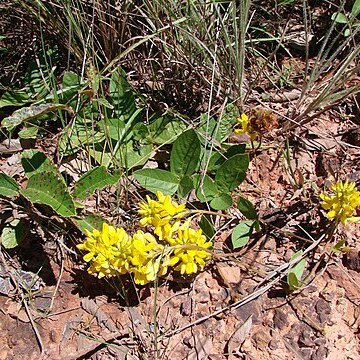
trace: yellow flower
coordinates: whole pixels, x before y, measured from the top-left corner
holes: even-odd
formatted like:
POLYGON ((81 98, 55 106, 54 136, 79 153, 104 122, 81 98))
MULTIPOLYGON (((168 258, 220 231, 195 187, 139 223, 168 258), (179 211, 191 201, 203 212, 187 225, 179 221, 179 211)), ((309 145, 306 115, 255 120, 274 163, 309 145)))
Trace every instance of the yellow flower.
POLYGON ((158 258, 151 258, 144 264, 146 265, 135 267, 133 270, 135 283, 140 285, 144 285, 155 280, 158 277, 165 275, 166 274, 161 271, 162 268, 161 263, 161 257, 156 257, 158 258))
POLYGON ((347 221, 354 222, 360 220, 360 217, 354 217, 353 214, 356 207, 360 206, 360 193, 355 187, 355 183, 350 181, 349 183, 347 179, 345 182, 339 181, 329 187, 333 194, 320 193, 320 199, 323 200, 321 204, 324 209, 329 211, 327 214, 328 218, 335 218, 345 225, 347 221))
POLYGON ((165 275, 167 269, 163 268, 161 259, 164 250, 164 246, 158 243, 153 235, 149 233, 145 233, 139 229, 134 235, 132 239, 132 253, 131 260, 132 266, 131 270, 134 274, 134 280, 136 284, 144 285, 145 284, 154 281, 157 277, 165 275))
POLYGON ((250 121, 248 117, 244 112, 237 120, 237 121, 240 126, 240 128, 234 130, 235 133, 238 134, 247 133, 251 139, 251 140, 255 140, 258 135, 257 132, 254 131, 251 126, 250 121))
POLYGON ((188 227, 189 223, 188 220, 183 226, 178 229, 177 234, 177 238, 171 240, 174 250, 169 262, 169 266, 174 266, 174 269, 182 274, 192 274, 203 270, 208 260, 210 259, 211 255, 207 249, 212 248, 212 243, 206 239, 206 237, 202 234, 202 230, 200 229, 195 230, 188 227))
POLYGON ((118 274, 125 274, 129 269, 129 259, 132 249, 130 239, 123 228, 115 228, 105 223, 104 223, 101 231, 95 230, 91 232, 86 231, 87 239, 82 243, 77 245, 78 249, 88 252, 83 257, 84 261, 89 262, 90 266, 87 271, 91 274, 97 274, 99 278, 106 276, 114 276, 118 274))
POLYGON ((148 196, 146 196, 146 201, 144 201, 139 204, 140 210, 137 210, 141 217, 140 221, 140 225, 144 227, 144 226, 151 225, 155 227, 155 234, 158 235, 160 240, 162 240, 167 236, 171 234, 173 226, 177 223, 177 221, 187 215, 188 213, 185 208, 185 204, 178 204, 171 199, 170 195, 165 196, 160 192, 156 192, 157 200, 153 200, 148 196))
POLYGON ((161 253, 163 246, 157 242, 155 238, 151 233, 145 233, 139 229, 134 235, 132 239, 132 252, 131 263, 136 266, 138 265, 142 265, 147 262, 148 259, 153 257, 156 254, 161 253))

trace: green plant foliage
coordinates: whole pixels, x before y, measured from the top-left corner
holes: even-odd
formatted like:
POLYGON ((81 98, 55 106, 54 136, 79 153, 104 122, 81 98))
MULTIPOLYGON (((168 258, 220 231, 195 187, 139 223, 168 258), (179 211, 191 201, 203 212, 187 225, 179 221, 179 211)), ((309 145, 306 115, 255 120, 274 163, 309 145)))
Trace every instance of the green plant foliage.
POLYGON ((63 156, 69 156, 73 155, 78 151, 84 147, 86 148, 91 147, 98 143, 102 142, 105 138, 104 132, 100 128, 99 124, 94 125, 91 120, 87 120, 79 116, 78 115, 75 119, 73 126, 68 128, 60 138, 58 144, 59 153, 63 156))
POLYGON ((49 206, 60 215, 65 217, 74 216, 76 215, 75 206, 71 196, 68 192, 64 181, 62 177, 52 171, 42 172, 36 173, 30 177, 26 189, 21 190, 21 194, 27 198, 30 201, 34 203, 44 204, 49 206))
POLYGON ((99 232, 102 228, 102 224, 108 222, 104 218, 98 215, 94 214, 88 214, 80 218, 76 218, 72 219, 72 220, 77 227, 84 233, 87 231, 91 232, 95 230, 99 230, 99 232))
POLYGON ((213 239, 213 238, 215 234, 215 230, 213 225, 211 221, 207 215, 203 215, 200 220, 199 223, 199 225, 205 235, 209 240, 213 239))
MULTIPOLYGON (((84 84, 84 81, 82 81, 80 76, 77 74, 71 71, 66 71, 63 76, 61 85, 61 89, 57 91, 56 95, 58 96, 62 103, 64 103, 68 101, 75 95, 76 95, 84 84)), ((49 96, 45 99, 50 101, 53 97, 54 96, 49 96)), ((70 104, 73 105, 77 105, 75 104, 70 104)))
POLYGON ((31 121, 40 117, 47 113, 66 108, 63 104, 44 104, 42 105, 32 106, 28 107, 24 107, 15 111, 12 115, 3 119, 1 123, 3 127, 5 127, 8 131, 12 130, 22 123, 26 121, 26 122, 31 121))
POLYGON ((239 115, 238 108, 231 104, 226 107, 224 112, 221 117, 217 120, 211 117, 206 114, 202 114, 200 118, 200 123, 199 132, 206 137, 216 141, 217 143, 221 143, 226 141, 236 120, 239 115))
POLYGON ((21 162, 27 177, 31 177, 33 175, 37 173, 48 172, 52 172, 61 176, 57 168, 46 156, 43 152, 31 149, 22 152, 21 162))
POLYGON ((26 233, 26 227, 22 220, 18 219, 15 219, 5 226, 2 232, 1 237, 1 245, 6 249, 11 249, 21 245, 25 237, 26 233))
POLYGON ((98 189, 103 189, 104 187, 112 185, 118 182, 120 178, 120 174, 116 175, 112 175, 107 172, 105 166, 98 166, 85 173, 77 182, 74 187, 73 196, 78 199, 84 200, 90 196, 98 189))
POLYGON ((254 220, 258 219, 258 215, 256 210, 253 205, 250 201, 240 196, 238 199, 237 204, 237 206, 240 211, 247 219, 254 220))
POLYGON ((246 221, 241 221, 233 230, 231 237, 232 245, 234 249, 242 247, 246 245, 247 245, 254 230, 257 226, 257 222, 256 222, 249 220, 244 220, 246 221))
POLYGON ((3 94, 0 98, 0 108, 2 108, 8 106, 22 106, 27 104, 32 101, 28 93, 28 92, 20 90, 18 91, 13 90, 15 91, 8 91, 3 94))
POLYGON ((180 178, 184 177, 186 175, 191 175, 197 170, 199 163, 200 159, 201 147, 199 139, 195 131, 190 129, 180 135, 176 140, 173 145, 170 158, 170 166, 171 172, 180 178))
POLYGON ((151 143, 161 145, 167 143, 171 143, 181 134, 186 130, 186 124, 182 121, 171 116, 169 114, 162 116, 156 116, 155 119, 151 121, 147 128, 149 132, 148 138, 151 143))
POLYGON ((219 193, 218 188, 215 182, 207 175, 194 175, 193 180, 194 178, 194 186, 196 193, 196 195, 201 202, 209 202, 216 197, 219 193))
POLYGON ((36 139, 37 137, 39 128, 36 126, 25 126, 19 131, 18 135, 20 139, 36 139))
POLYGON ((194 189, 194 186, 192 178, 188 176, 184 176, 180 181, 178 190, 177 191, 180 197, 184 197, 188 195, 190 191, 194 189))
POLYGON ((134 140, 129 140, 125 145, 121 146, 115 154, 115 158, 120 166, 129 170, 135 167, 144 165, 149 158, 152 152, 153 148, 151 144, 141 144, 134 140))
POLYGON ((215 151, 211 156, 208 166, 208 171, 215 174, 216 172, 223 163, 227 160, 233 156, 240 154, 245 154, 246 146, 245 144, 238 144, 236 145, 230 146, 225 152, 221 151, 215 151))
POLYGON ((238 186, 239 186, 246 176, 246 172, 249 164, 249 159, 248 155, 243 154, 239 154, 232 157, 225 161, 219 168, 216 173, 215 178, 216 184, 217 182, 218 189, 224 192, 226 191, 230 192, 234 190, 238 186))
POLYGON ((141 169, 134 172, 134 177, 143 187, 152 192, 155 193, 159 191, 166 195, 170 195, 174 194, 177 190, 179 186, 179 179, 172 173, 165 170, 159 169, 141 169))
POLYGON ((224 194, 221 194, 211 200, 210 205, 213 209, 218 210, 223 210, 227 209, 232 206, 233 202, 231 195, 227 193, 222 193, 224 194))
POLYGON ((126 75, 124 71, 120 68, 113 72, 110 81, 109 88, 109 92, 110 102, 114 108, 114 115, 121 120, 126 121, 131 118, 135 111, 137 110, 135 102, 135 97, 133 92, 129 84, 126 79, 126 75))
MULTIPOLYGON (((287 281, 290 291, 294 291, 300 288, 301 286, 301 279, 307 263, 306 259, 302 259, 290 270, 287 276, 287 281)), ((293 260, 297 257, 301 256, 302 254, 302 250, 301 250, 297 252, 291 257, 291 260, 293 260)))
POLYGON ((0 172, 0 196, 12 197, 20 195, 19 194, 19 187, 17 183, 13 178, 9 176, 4 173, 0 172))

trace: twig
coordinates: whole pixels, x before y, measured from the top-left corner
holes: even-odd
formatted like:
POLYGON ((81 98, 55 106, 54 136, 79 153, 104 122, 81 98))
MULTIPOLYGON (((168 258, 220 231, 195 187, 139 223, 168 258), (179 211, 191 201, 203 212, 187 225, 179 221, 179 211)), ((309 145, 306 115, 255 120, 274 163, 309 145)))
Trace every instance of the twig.
POLYGON ((27 301, 23 295, 22 298, 22 302, 26 311, 27 315, 29 319, 36 337, 39 347, 41 355, 41 358, 43 358, 44 354, 44 347, 41 336, 36 325, 34 321, 30 310, 28 306, 27 301))

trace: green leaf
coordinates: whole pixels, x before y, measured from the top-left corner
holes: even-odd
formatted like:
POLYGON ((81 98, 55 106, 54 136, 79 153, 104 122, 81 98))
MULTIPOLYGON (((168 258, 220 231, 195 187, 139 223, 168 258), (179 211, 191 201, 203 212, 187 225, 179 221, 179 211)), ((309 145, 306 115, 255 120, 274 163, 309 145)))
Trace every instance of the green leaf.
POLYGON ((20 195, 19 194, 19 186, 15 180, 11 177, 7 175, 4 173, 0 172, 0 195, 3 196, 11 197, 20 195))
POLYGON ((208 216, 204 215, 200 218, 199 225, 208 240, 210 240, 214 237, 215 233, 215 230, 213 225, 208 216))
POLYGON ((179 185, 179 179, 175 175, 168 171, 160 169, 141 169, 134 172, 133 175, 138 182, 146 189, 151 192, 155 193, 159 191, 166 195, 170 195, 174 194, 177 190, 179 185))
POLYGON ((32 102, 28 93, 24 91, 7 91, 1 96, 0 101, 0 108, 8 106, 22 106, 30 102, 32 102))
POLYGON ((226 151, 224 155, 224 159, 226 160, 236 155, 240 154, 244 154, 246 150, 246 144, 235 144, 237 145, 230 146, 226 151))
POLYGON ((38 133, 38 129, 40 129, 36 126, 27 126, 25 127, 19 131, 18 135, 20 139, 36 139, 38 133))
POLYGON ((100 131, 100 126, 94 126, 94 122, 85 119, 78 116, 75 119, 74 126, 67 131, 60 137, 58 145, 60 155, 65 156, 69 156, 74 154, 82 148, 86 146, 87 150, 91 151, 94 145, 104 140, 104 131, 100 131))
POLYGON ((21 220, 17 219, 15 219, 5 226, 2 232, 1 237, 1 245, 6 249, 11 249, 21 245, 25 237, 26 233, 26 229, 25 225, 21 220))
POLYGON ((253 205, 250 201, 242 197, 239 197, 238 199, 237 206, 240 211, 247 219, 254 220, 258 218, 258 216, 256 210, 253 205))
POLYGON ((338 13, 334 13, 331 18, 334 21, 341 24, 346 24, 348 23, 348 19, 347 19, 346 15, 342 14, 344 13, 336 12, 338 13))
POLYGON ((218 128, 218 123, 215 119, 211 117, 209 118, 207 114, 201 114, 200 119, 200 125, 198 130, 200 134, 201 134, 209 140, 215 140, 215 142, 220 143, 222 140, 220 132, 218 128))
POLYGON ((193 178, 194 186, 196 193, 197 198, 202 202, 208 202, 215 198, 215 197, 219 195, 219 192, 215 182, 207 175, 194 175, 193 178))
POLYGON ((120 166, 129 170, 135 167, 141 166, 145 164, 149 158, 152 152, 153 148, 152 144, 142 144, 132 140, 131 140, 119 148, 115 155, 115 159, 120 163, 120 166))
POLYGON ((21 162, 23 167, 26 174, 28 178, 37 173, 46 172, 53 172, 60 176, 59 172, 55 165, 49 160, 43 152, 33 149, 29 149, 22 152, 21 162))
POLYGON ((78 199, 84 200, 90 196, 98 189, 102 189, 107 186, 112 185, 118 182, 120 178, 120 174, 118 175, 110 175, 106 170, 105 166, 100 166, 92 169, 84 174, 77 182, 74 187, 73 196, 78 199))
POLYGON ((75 206, 71 196, 68 192, 65 184, 62 178, 57 174, 51 171, 45 172, 36 173, 29 178, 27 188, 21 191, 21 194, 27 198, 30 202, 48 205, 61 216, 67 217, 76 215, 75 206))
POLYGON ((114 107, 114 112, 117 117, 126 122, 130 119, 133 114, 136 110, 135 97, 133 92, 129 84, 126 79, 126 75, 124 71, 120 69, 114 71, 111 77, 109 86, 109 90, 110 102, 114 107))
POLYGON ((198 137, 196 133, 193 129, 189 129, 183 133, 178 137, 174 143, 171 151, 170 162, 170 168, 172 173, 181 178, 186 175, 192 175, 199 165, 201 149, 201 145, 198 137))
POLYGON ((47 113, 55 111, 60 109, 64 109, 66 106, 59 104, 45 104, 41 105, 27 107, 24 107, 15 111, 12 115, 3 119, 1 123, 8 131, 12 130, 23 122, 33 120, 47 113))
MULTIPOLYGON (((220 166, 226 159, 222 153, 223 152, 217 151, 215 151, 215 152, 211 154, 210 160, 208 161, 207 168, 207 172, 213 174, 215 174, 218 169, 220 166)), ((204 150, 203 148, 203 152, 205 153, 205 156, 201 157, 206 161, 209 155, 207 156, 206 157, 206 153, 208 154, 211 152, 208 150, 204 150)), ((202 168, 205 168, 206 164, 203 164, 202 162, 202 168)))
POLYGON ((233 125, 239 115, 238 108, 230 103, 226 108, 223 114, 220 119, 209 118, 207 114, 202 114, 200 117, 200 123, 199 132, 209 139, 215 140, 216 142, 221 143, 225 141, 231 133, 233 125))
POLYGON ((72 220, 79 229, 80 230, 85 234, 86 234, 86 230, 90 232, 92 232, 95 230, 101 230, 102 228, 103 223, 104 223, 108 222, 104 218, 98 215, 94 214, 87 214, 87 215, 81 218, 77 219, 72 219, 72 220))
POLYGON ((179 187, 177 191, 177 192, 180 197, 184 197, 188 195, 188 194, 194 187, 193 180, 188 176, 184 176, 180 181, 179 187))
POLYGON ((30 62, 27 69, 24 77, 24 81, 26 84, 26 91, 31 94, 31 97, 35 100, 39 100, 45 97, 48 93, 48 89, 52 86, 51 79, 53 76, 54 69, 50 64, 54 63, 54 58, 55 52, 51 49, 41 52, 38 57, 39 61, 34 61, 30 62))
POLYGON ((221 165, 228 159, 236 155, 240 154, 244 154, 246 149, 246 145, 244 144, 239 144, 231 146, 227 149, 225 153, 221 153, 220 151, 215 151, 215 152, 211 157, 208 166, 208 171, 212 173, 216 172, 221 165))
MULTIPOLYGON (((301 279, 307 263, 306 259, 302 259, 290 270, 287 277, 287 281, 289 286, 290 291, 292 291, 296 290, 301 287, 301 279)), ((292 256, 290 261, 291 261, 298 257, 302 255, 302 250, 301 250, 297 252, 292 256)))
POLYGON ((346 240, 347 239, 340 239, 331 249, 332 252, 337 253, 341 252, 345 250, 346 252, 347 247, 345 246, 346 240))
POLYGON ((223 163, 216 173, 215 179, 218 189, 222 192, 230 192, 234 190, 238 186, 239 186, 246 176, 246 172, 249 164, 249 159, 248 155, 244 154, 239 154, 230 158, 223 163))
POLYGON ((166 115, 157 118, 148 125, 149 134, 148 138, 151 143, 161 145, 165 143, 170 143, 174 142, 176 138, 186 130, 187 126, 184 122, 176 119, 168 115, 166 115))
MULTIPOLYGON (((61 100, 61 102, 65 102, 72 98, 75 94, 77 94, 81 87, 84 83, 79 75, 71 71, 66 71, 63 76, 62 80, 61 89, 57 91, 57 95, 61 100)), ((55 97, 51 94, 50 96, 46 97, 46 99, 51 99, 49 98, 55 97)))
POLYGON ((104 106, 106 108, 110 109, 114 109, 114 106, 108 102, 105 98, 99 97, 101 98, 94 99, 93 102, 97 102, 100 105, 104 106))
POLYGON ((359 14, 360 10, 360 0, 355 0, 354 4, 353 4, 351 12, 351 16, 354 18, 359 14))
POLYGON ((211 200, 210 205, 213 209, 218 210, 223 210, 227 209, 232 206, 233 202, 232 197, 229 195, 231 194, 223 193, 211 200))
POLYGON ((255 223, 254 221, 247 220, 245 221, 241 221, 233 230, 231 237, 232 245, 234 249, 245 246, 248 243, 253 232, 254 231, 255 223))

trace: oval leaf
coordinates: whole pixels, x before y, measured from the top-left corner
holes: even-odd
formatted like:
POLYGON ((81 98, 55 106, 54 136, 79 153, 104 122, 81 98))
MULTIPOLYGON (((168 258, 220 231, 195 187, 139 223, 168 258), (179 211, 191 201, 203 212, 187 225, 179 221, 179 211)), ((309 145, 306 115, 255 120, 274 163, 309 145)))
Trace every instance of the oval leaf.
POLYGON ((243 221, 238 224, 233 230, 231 237, 232 245, 234 249, 245 246, 248 242, 253 232, 254 228, 254 221, 250 221, 246 220, 248 221, 243 221))
POLYGON ((215 183, 208 175, 194 175, 193 180, 194 178, 194 186, 196 193, 196 195, 201 202, 209 202, 220 194, 215 183))
POLYGON ((65 184, 62 178, 58 175, 51 171, 49 172, 45 172, 37 173, 30 177, 26 189, 22 190, 21 194, 27 198, 30 202, 44 204, 49 206, 59 214, 62 216, 67 217, 76 215, 75 206, 70 194, 68 192, 65 184))
POLYGON ((15 219, 3 229, 1 237, 1 241, 2 247, 3 245, 5 249, 11 249, 16 247, 20 245, 23 241, 25 237, 26 232, 26 228, 24 223, 20 220, 19 219, 15 219))
POLYGON ((239 186, 246 176, 246 172, 249 164, 249 159, 248 155, 244 154, 239 154, 230 158, 223 163, 216 173, 215 180, 217 184, 218 189, 223 192, 230 192, 234 190, 238 186, 239 186))
POLYGON ((19 187, 15 180, 11 177, 3 173, 0 173, 0 195, 2 196, 6 196, 11 197, 19 195, 19 187))
POLYGON ((171 172, 181 178, 187 175, 192 175, 198 167, 200 159, 201 148, 200 141, 196 133, 193 129, 189 129, 180 135, 176 140, 173 145, 171 152, 170 160, 170 164, 171 172))
POLYGON ((151 192, 155 193, 159 191, 166 195, 171 195, 175 193, 178 188, 179 184, 179 179, 173 174, 168 171, 160 169, 141 169, 134 172, 133 174, 136 180, 146 189, 151 192))
POLYGON ((102 189, 107 186, 112 185, 118 182, 120 178, 120 174, 118 175, 112 175, 107 172, 105 166, 100 166, 94 168, 83 175, 78 181, 75 185, 73 193, 74 197, 78 199, 83 200, 90 196, 98 189, 102 189))
MULTIPOLYGON (((301 279, 307 263, 306 259, 302 259, 290 270, 288 274, 287 279, 288 284, 291 291, 297 290, 301 285, 301 279)), ((302 255, 302 251, 300 250, 291 257, 291 260, 293 260, 297 257, 302 255)))
POLYGON ((232 206, 233 202, 232 198, 229 194, 223 193, 225 194, 220 194, 220 195, 211 200, 210 205, 213 209, 218 210, 223 210, 227 209, 232 206))
POLYGON ((237 204, 237 206, 240 211, 247 219, 254 220, 258 218, 257 212, 256 211, 252 203, 248 200, 242 197, 239 197, 237 204))

